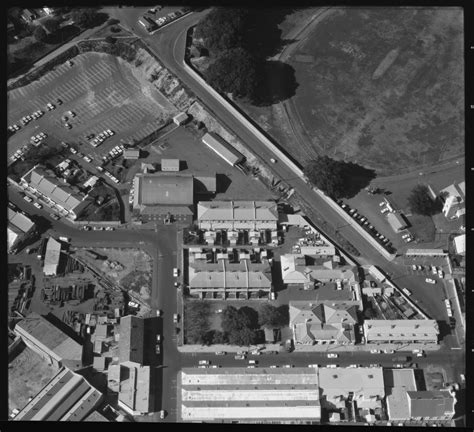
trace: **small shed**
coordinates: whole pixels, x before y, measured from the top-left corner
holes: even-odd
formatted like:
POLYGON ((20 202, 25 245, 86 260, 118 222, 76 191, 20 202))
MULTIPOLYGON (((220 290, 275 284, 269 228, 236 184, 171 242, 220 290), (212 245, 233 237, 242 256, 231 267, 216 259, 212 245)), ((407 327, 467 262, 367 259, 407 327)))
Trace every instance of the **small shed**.
POLYGON ((387 216, 387 219, 391 227, 395 232, 399 232, 407 227, 407 225, 401 214, 393 213, 389 212, 387 216))
POLYGON ((140 155, 140 150, 138 149, 125 149, 123 155, 124 159, 131 159, 135 160, 139 159, 140 155))
POLYGON ((182 112, 181 112, 173 118, 173 122, 177 125, 179 126, 186 123, 188 119, 188 115, 186 113, 182 112))
POLYGON ((180 160, 178 159, 162 159, 161 162, 161 170, 164 171, 176 172, 180 171, 180 160))

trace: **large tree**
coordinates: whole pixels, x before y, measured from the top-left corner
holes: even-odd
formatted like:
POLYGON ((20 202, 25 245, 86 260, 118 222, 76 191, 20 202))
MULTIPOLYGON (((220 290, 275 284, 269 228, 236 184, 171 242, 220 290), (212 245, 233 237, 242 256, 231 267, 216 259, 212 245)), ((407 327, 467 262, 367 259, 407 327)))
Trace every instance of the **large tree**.
POLYGON ((95 9, 91 8, 81 8, 75 9, 71 12, 71 18, 75 24, 85 28, 92 27, 98 24, 100 20, 100 15, 95 9))
POLYGON ((200 21, 195 29, 194 36, 197 39, 202 39, 204 45, 213 55, 217 55, 222 51, 242 46, 242 38, 245 20, 246 11, 242 9, 224 8, 215 8, 200 21))
POLYGON ((47 38, 47 34, 44 28, 40 26, 36 27, 33 33, 34 38, 39 42, 45 42, 47 38))
POLYGON ((263 304, 259 311, 259 321, 260 325, 267 327, 282 327, 288 324, 288 307, 282 306, 278 307, 268 304, 263 304))
POLYGON ((57 32, 60 26, 60 20, 57 18, 48 18, 42 22, 42 26, 50 33, 54 33, 57 32))
POLYGON ((310 161, 304 168, 304 173, 313 184, 325 193, 330 196, 337 199, 343 195, 346 184, 344 169, 344 163, 331 158, 327 156, 320 156, 315 159, 310 161))
POLYGON ((439 211, 439 205, 437 201, 432 199, 429 193, 428 187, 425 185, 416 185, 412 190, 408 198, 408 203, 411 210, 414 213, 427 216, 433 215, 439 211))
POLYGON ((235 48, 221 53, 209 66, 205 74, 209 84, 217 90, 224 93, 232 93, 232 96, 253 99, 257 88, 258 80, 258 61, 242 48, 235 48))

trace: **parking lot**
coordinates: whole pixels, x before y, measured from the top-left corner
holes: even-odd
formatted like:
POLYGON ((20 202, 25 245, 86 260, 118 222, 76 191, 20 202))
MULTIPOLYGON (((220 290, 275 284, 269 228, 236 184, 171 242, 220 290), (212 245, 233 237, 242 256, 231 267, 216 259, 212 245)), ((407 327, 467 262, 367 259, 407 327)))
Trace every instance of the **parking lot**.
POLYGON ((139 140, 148 135, 162 125, 167 117, 176 113, 176 109, 149 83, 140 81, 133 75, 131 67, 123 61, 111 55, 96 53, 85 53, 74 58, 70 67, 67 63, 58 66, 38 80, 26 86, 8 92, 8 125, 19 124, 21 118, 41 109, 45 115, 23 127, 9 139, 8 146, 9 156, 30 141, 30 137, 42 132, 66 142, 78 144, 84 148, 83 152, 97 157, 118 144, 139 140), (85 137, 92 134, 97 135, 108 128, 115 132, 114 136, 105 140, 101 146, 95 149, 89 144, 85 137), (65 114, 69 118, 67 122, 72 125, 70 129, 65 128, 62 118, 65 114), (55 106, 53 110, 46 109, 49 102, 55 106), (68 115, 68 111, 72 111, 76 116, 68 115), (57 102, 58 97, 62 103, 57 102))

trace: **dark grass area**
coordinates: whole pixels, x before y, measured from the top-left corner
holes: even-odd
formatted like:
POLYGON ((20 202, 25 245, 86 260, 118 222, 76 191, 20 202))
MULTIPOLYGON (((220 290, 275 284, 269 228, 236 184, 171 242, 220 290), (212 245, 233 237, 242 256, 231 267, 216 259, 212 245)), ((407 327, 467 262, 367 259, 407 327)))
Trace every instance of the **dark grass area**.
POLYGON ((441 159, 461 153, 463 149, 463 108, 462 11, 453 8, 446 10, 433 8, 415 9, 374 8, 370 9, 354 9, 331 17, 320 24, 296 54, 313 56, 313 64, 293 62, 298 83, 295 104, 307 131, 325 145, 326 150, 341 158, 346 157, 372 167, 383 173, 396 173, 415 165, 435 163, 441 159), (391 63, 386 57, 393 49, 398 51, 391 63), (380 64, 385 59, 385 66, 380 64))

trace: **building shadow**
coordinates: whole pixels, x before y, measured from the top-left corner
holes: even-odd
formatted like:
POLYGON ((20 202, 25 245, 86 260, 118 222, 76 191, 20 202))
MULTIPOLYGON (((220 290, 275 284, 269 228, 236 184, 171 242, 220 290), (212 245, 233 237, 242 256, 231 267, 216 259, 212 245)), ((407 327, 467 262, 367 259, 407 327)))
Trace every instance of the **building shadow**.
POLYGON ((223 174, 216 174, 216 193, 225 193, 229 187, 232 182, 230 178, 227 175, 223 174))

